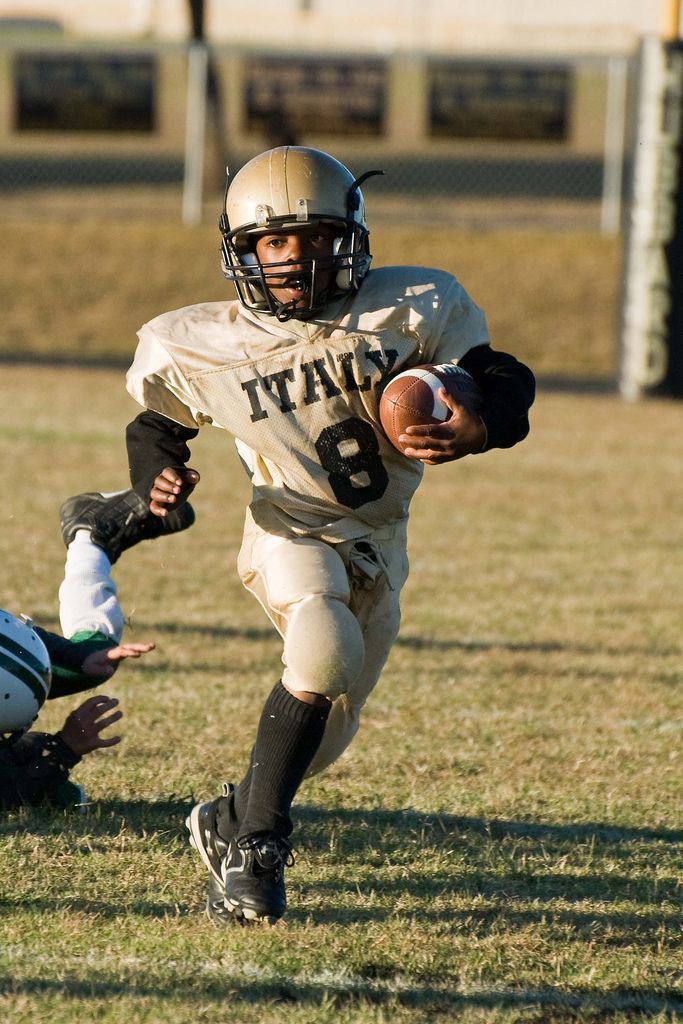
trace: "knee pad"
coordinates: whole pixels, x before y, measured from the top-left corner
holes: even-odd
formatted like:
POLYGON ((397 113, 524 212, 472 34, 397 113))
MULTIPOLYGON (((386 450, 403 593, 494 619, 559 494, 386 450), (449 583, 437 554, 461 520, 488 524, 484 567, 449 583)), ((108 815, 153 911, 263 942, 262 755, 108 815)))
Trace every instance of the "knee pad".
POLYGON ((285 666, 283 682, 291 690, 318 693, 332 700, 348 690, 362 670, 365 652, 363 636, 357 620, 346 604, 335 598, 317 595, 299 602, 292 610, 288 619, 283 655, 285 666))

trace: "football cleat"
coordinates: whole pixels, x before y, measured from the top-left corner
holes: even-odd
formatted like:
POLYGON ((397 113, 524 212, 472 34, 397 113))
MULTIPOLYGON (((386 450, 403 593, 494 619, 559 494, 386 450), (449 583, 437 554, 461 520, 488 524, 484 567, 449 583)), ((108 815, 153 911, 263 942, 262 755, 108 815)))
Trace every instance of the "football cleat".
POLYGON ((248 921, 258 920, 274 925, 286 912, 286 896, 284 880, 284 869, 294 864, 294 858, 290 844, 284 838, 273 833, 262 833, 231 840, 221 869, 225 878, 225 904, 248 921))
POLYGON ((246 926, 247 920, 226 904, 224 883, 218 883, 212 874, 209 878, 205 910, 207 918, 220 927, 246 926))
POLYGON ((152 539, 182 531, 190 527, 195 522, 195 514, 191 505, 186 502, 163 518, 153 514, 143 499, 130 488, 110 495, 96 492, 83 493, 66 499, 60 508, 60 521, 63 539, 67 549, 79 529, 90 531, 93 542, 104 550, 113 565, 122 552, 142 541, 152 539))
MULTIPOLYGON (((210 920, 222 927, 236 922, 240 924, 246 923, 240 914, 236 912, 234 907, 226 903, 224 873, 228 843, 221 837, 216 828, 216 814, 218 799, 194 805, 185 823, 190 833, 190 844, 196 849, 209 872, 209 879, 206 904, 206 913, 210 920)), ((230 782, 223 785, 223 797, 229 797, 235 788, 230 782)))
MULTIPOLYGON (((223 868, 224 860, 228 851, 228 843, 219 834, 216 828, 216 810, 218 801, 214 799, 203 803, 196 804, 186 819, 185 825, 190 833, 190 843, 197 851, 213 879, 222 889, 224 895, 225 883, 223 868)), ((233 788, 231 784, 225 784, 230 792, 233 788)))

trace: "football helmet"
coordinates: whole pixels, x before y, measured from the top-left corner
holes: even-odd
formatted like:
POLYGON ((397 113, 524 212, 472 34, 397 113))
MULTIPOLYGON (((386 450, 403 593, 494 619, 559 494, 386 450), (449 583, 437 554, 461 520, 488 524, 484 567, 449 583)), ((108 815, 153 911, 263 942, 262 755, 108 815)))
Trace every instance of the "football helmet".
POLYGON ((0 610, 0 741, 6 742, 25 732, 33 722, 48 696, 51 682, 51 662, 45 645, 32 627, 30 620, 16 617, 7 611, 0 610))
POLYGON ((370 171, 357 178, 342 164, 327 153, 307 147, 281 146, 267 151, 249 161, 226 185, 224 208, 219 221, 222 236, 221 253, 223 275, 235 284, 239 299, 246 308, 274 316, 283 321, 293 317, 306 318, 334 300, 358 289, 370 266, 369 235, 360 185, 369 177, 384 172, 370 171), (269 291, 269 281, 282 280, 287 271, 288 261, 261 263, 254 250, 259 235, 294 232, 299 228, 330 224, 336 230, 329 257, 300 260, 292 277, 306 282, 307 303, 304 308, 297 302, 279 303, 269 291))

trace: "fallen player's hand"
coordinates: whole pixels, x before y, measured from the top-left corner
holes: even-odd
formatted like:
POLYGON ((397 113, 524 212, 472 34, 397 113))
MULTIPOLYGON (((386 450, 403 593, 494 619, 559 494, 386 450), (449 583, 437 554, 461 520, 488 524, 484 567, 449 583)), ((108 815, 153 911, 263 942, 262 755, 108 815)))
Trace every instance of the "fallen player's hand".
POLYGON ((413 425, 406 428, 406 432, 398 438, 405 446, 402 452, 408 457, 421 460, 428 465, 436 465, 462 458, 467 455, 481 452, 487 440, 487 432, 483 421, 478 414, 459 404, 443 387, 437 393, 451 411, 450 419, 438 424, 413 425))
POLYGON ((113 676, 119 663, 128 658, 138 658, 154 649, 155 644, 150 642, 143 643, 124 643, 118 646, 91 653, 85 658, 81 667, 81 671, 90 678, 98 682, 104 682, 113 676))
POLYGON ((163 517, 167 515, 170 507, 177 508, 187 500, 200 478, 199 472, 189 468, 179 470, 167 467, 157 475, 150 491, 150 500, 149 505, 150 511, 156 515, 163 517))
POLYGON ((121 736, 104 738, 100 735, 103 730, 122 718, 123 713, 119 710, 111 712, 118 704, 118 700, 104 695, 96 695, 88 699, 68 716, 58 735, 76 755, 82 756, 96 749, 113 746, 120 742, 121 736))

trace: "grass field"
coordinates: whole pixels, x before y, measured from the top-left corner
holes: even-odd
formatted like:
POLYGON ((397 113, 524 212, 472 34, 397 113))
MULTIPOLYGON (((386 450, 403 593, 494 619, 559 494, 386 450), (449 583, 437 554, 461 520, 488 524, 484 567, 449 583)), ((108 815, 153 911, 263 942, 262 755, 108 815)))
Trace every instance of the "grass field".
MULTIPOLYGON (((133 639, 155 639, 159 648, 142 664, 123 668, 106 691, 118 695, 126 714, 122 744, 88 757, 73 773, 92 799, 86 816, 23 812, 0 823, 0 1015, 13 1024, 89 1023, 378 1024, 673 1021, 683 1018, 681 756, 682 701, 680 404, 658 400, 628 405, 614 396, 540 391, 529 440, 515 449, 429 470, 414 504, 403 630, 353 747, 337 765, 302 789, 296 815, 297 864, 290 870, 287 926, 218 931, 203 915, 204 871, 186 841, 183 820, 190 805, 240 773, 264 696, 278 675, 279 644, 257 605, 240 591, 234 564, 247 488, 227 437, 206 430, 195 444, 193 463, 204 475, 195 497, 197 525, 181 536, 149 543, 125 554, 115 568, 133 639)), ((68 493, 125 485, 124 425, 136 411, 116 371, 6 365, 1 368, 0 434, 6 454, 1 546, 6 605, 54 629, 63 556, 56 509, 68 493)), ((40 721, 55 730, 77 700, 50 703, 40 721)))
MULTIPOLYGON (((0 355, 25 357, 32 354, 50 358, 111 359, 130 361, 139 326, 160 312, 193 302, 223 298, 229 293, 218 264, 219 235, 214 222, 195 228, 182 227, 174 218, 121 221, 85 216, 51 221, 47 215, 41 220, 8 219, 3 225, 3 250, 6 256, 0 281, 0 355)), ((469 232, 443 228, 396 227, 383 223, 372 230, 372 247, 377 266, 401 263, 435 264, 455 273, 487 313, 494 345, 517 354, 542 375, 605 379, 615 375, 620 253, 619 241, 588 233, 523 231, 469 232)))

